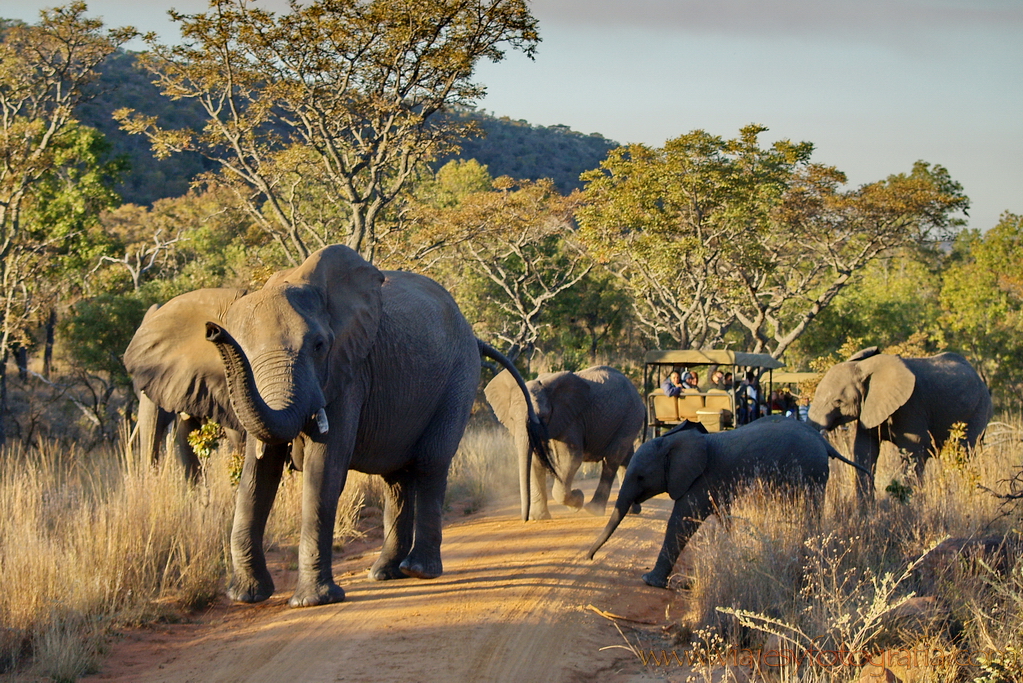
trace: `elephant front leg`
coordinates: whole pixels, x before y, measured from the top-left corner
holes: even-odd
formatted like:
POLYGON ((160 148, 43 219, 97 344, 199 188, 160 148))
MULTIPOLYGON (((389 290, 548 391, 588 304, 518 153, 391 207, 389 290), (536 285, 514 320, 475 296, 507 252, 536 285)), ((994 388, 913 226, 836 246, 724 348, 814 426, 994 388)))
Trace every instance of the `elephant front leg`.
POLYGON ((332 566, 333 540, 338 501, 345 483, 350 457, 341 457, 341 453, 350 456, 351 448, 335 450, 326 444, 321 436, 307 438, 304 445, 302 520, 302 528, 299 547, 299 565, 297 585, 289 604, 293 607, 303 607, 340 602, 345 598, 344 590, 333 581, 332 566))
POLYGON ((876 429, 868 429, 854 422, 854 461, 869 471, 869 475, 861 470, 856 469, 856 491, 858 500, 862 503, 874 500, 874 493, 875 485, 874 480, 877 461, 879 456, 880 444, 879 436, 876 429))
POLYGON ((143 393, 139 395, 138 420, 138 443, 140 456, 155 464, 159 460, 161 445, 171 424, 174 420, 175 414, 160 408, 143 393))
POLYGON ((642 576, 643 581, 648 585, 661 588, 667 588, 669 577, 681 551, 709 512, 705 500, 694 501, 692 497, 688 495, 675 501, 673 509, 668 521, 665 538, 653 569, 642 576))
POLYGON ((265 525, 279 485, 286 456, 287 445, 267 446, 250 437, 247 441, 242 474, 237 493, 231 544, 233 567, 233 575, 228 594, 232 600, 250 603, 266 600, 274 593, 274 583, 267 569, 263 547, 265 525), (265 450, 261 458, 257 458, 257 449, 265 450))
POLYGON ((187 480, 194 483, 199 479, 202 468, 201 463, 188 439, 189 435, 202 427, 201 421, 197 418, 181 414, 178 419, 175 434, 174 444, 177 457, 185 471, 187 480))

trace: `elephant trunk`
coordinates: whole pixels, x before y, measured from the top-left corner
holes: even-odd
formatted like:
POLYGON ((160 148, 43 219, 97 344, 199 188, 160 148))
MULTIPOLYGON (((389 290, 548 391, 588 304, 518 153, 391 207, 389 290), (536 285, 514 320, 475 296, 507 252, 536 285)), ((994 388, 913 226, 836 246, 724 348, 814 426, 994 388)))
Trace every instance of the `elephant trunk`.
MULTIPOLYGON (((232 406, 239 421, 248 434, 267 444, 278 444, 290 442, 296 438, 314 412, 323 407, 322 395, 318 404, 310 406, 305 400, 301 404, 295 400, 295 391, 286 389, 273 398, 272 402, 281 408, 272 408, 259 392, 250 363, 236 340, 220 326, 211 322, 206 322, 207 340, 214 343, 223 361, 232 406)), ((318 390, 310 393, 320 395, 318 390)))
POLYGON ((627 498, 620 494, 617 500, 616 504, 606 525, 599 536, 587 552, 587 559, 592 560, 595 554, 607 541, 616 530, 621 523, 632 504, 631 497, 627 498))

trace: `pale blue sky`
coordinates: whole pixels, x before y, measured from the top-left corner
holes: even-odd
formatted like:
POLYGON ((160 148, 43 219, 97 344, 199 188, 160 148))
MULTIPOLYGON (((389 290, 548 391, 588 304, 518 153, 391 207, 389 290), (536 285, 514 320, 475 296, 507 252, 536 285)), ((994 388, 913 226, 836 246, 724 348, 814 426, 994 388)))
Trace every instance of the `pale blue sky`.
MULTIPOLYGON (((695 128, 732 137, 744 123, 759 122, 771 128, 764 139, 810 140, 818 147, 814 159, 843 169, 854 186, 908 170, 917 159, 945 165, 973 199, 969 226, 987 230, 1004 210, 1023 213, 1023 0, 534 0, 530 7, 540 23, 542 40, 535 62, 512 53, 502 63, 481 65, 477 78, 489 88, 481 107, 496 114, 540 125, 563 124, 585 133, 599 132, 612 140, 656 145, 695 128)), ((204 9, 206 1, 91 0, 90 11, 114 25, 131 24, 173 40, 177 33, 164 12, 169 6, 188 13, 204 9)), ((56 3, 39 0, 0 0, 0 15, 34 21, 39 8, 56 3)), ((284 0, 264 0, 260 5, 281 9, 284 0)))

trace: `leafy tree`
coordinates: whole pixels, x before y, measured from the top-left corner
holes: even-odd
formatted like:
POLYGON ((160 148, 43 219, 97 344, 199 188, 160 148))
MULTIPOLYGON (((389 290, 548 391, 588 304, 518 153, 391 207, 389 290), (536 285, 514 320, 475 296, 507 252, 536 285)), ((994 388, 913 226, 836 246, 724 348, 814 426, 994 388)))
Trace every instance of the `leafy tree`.
POLYGON ((104 294, 80 301, 73 305, 71 312, 60 324, 59 331, 68 359, 74 367, 110 380, 104 384, 109 390, 108 396, 118 386, 127 386, 131 383, 122 362, 121 356, 141 322, 147 308, 146 303, 138 297, 127 295, 104 294))
MULTIPOLYGON (((571 216, 578 204, 578 194, 565 198, 557 192, 550 180, 518 182, 504 176, 493 181, 489 192, 427 192, 427 196, 440 199, 432 204, 419 204, 410 208, 409 226, 398 246, 389 248, 390 254, 406 254, 408 267, 427 271, 450 284, 449 288, 479 333, 501 342, 512 360, 534 347, 548 325, 547 308, 585 277, 593 265, 573 240, 571 216)), ((468 190, 480 181, 479 168, 470 163, 448 167, 438 181, 468 190)))
POLYGON ((96 95, 76 106, 75 115, 82 123, 100 131, 111 145, 113 155, 130 160, 131 172, 122 176, 115 189, 125 202, 140 205, 148 205, 161 198, 181 196, 188 191, 193 180, 201 174, 216 169, 213 163, 194 152, 185 152, 161 159, 154 157, 149 141, 142 136, 132 135, 122 129, 111 113, 122 108, 131 108, 173 127, 201 128, 205 119, 205 113, 196 101, 189 99, 174 100, 163 95, 148 73, 137 63, 137 53, 118 49, 97 67, 98 77, 91 88, 96 95))
POLYGON ((203 130, 162 128, 156 119, 122 110, 115 114, 129 131, 148 134, 158 155, 192 149, 220 165, 223 182, 230 184, 254 221, 273 238, 290 263, 300 263, 313 249, 342 240, 372 260, 377 242, 376 223, 383 210, 399 195, 419 164, 447 150, 461 130, 451 119, 442 120, 435 115, 454 105, 471 105, 484 91, 469 79, 479 59, 501 60, 506 45, 532 55, 538 36, 535 22, 523 0, 316 0, 306 5, 290 0, 288 13, 278 15, 255 8, 243 0, 212 0, 209 12, 187 15, 172 12, 185 40, 179 45, 163 46, 150 39, 151 52, 142 59, 169 97, 195 99, 208 115, 203 130))
MULTIPOLYGON (((97 177, 110 169, 98 169, 97 138, 75 124, 73 109, 87 97, 86 86, 95 79, 97 65, 135 33, 132 29, 103 30, 101 21, 85 17, 85 3, 78 2, 43 12, 37 25, 7 24, 0 26, 0 280, 3 284, 0 339, 0 353, 5 361, 9 346, 23 331, 39 300, 37 287, 46 271, 52 271, 55 256, 75 257, 75 242, 82 237, 82 217, 110 198, 83 203, 96 187, 97 177), (66 216, 59 211, 60 207, 73 209, 66 216), (83 205, 83 213, 74 209, 83 205)), ((0 363, 0 418, 6 413, 6 362, 0 363)), ((6 435, 0 425, 0 443, 6 435)))
POLYGON ((948 332, 948 342, 968 354, 1001 403, 1014 402, 1018 407, 1023 400, 1023 216, 1006 212, 1002 215, 998 225, 982 235, 975 230, 962 233, 956 245, 956 255, 961 257, 946 272, 940 298, 942 311, 941 322, 948 332))
POLYGON ((151 303, 161 303, 178 294, 202 287, 249 286, 255 270, 275 269, 284 264, 273 260, 273 255, 265 253, 267 242, 253 225, 246 213, 232 206, 232 196, 225 188, 212 187, 202 191, 197 189, 179 197, 160 199, 149 208, 126 203, 102 216, 104 230, 119 242, 113 255, 100 257, 102 262, 93 268, 93 293, 132 293, 151 303))
POLYGON ((848 283, 853 274, 886 250, 957 228, 960 223, 953 213, 968 206, 960 186, 940 167, 917 162, 911 174, 896 175, 848 192, 840 189, 846 177, 834 167, 811 163, 812 144, 781 141, 763 149, 757 139, 766 128, 753 124, 742 129, 739 137, 730 141, 698 130, 667 142, 663 150, 634 145, 613 150, 600 169, 584 174, 586 204, 579 213, 583 237, 596 257, 624 279, 637 300, 636 318, 655 334, 669 334, 682 349, 719 345, 739 334, 744 349, 780 357, 848 283))
POLYGON ((631 316, 632 300, 614 275, 604 270, 593 269, 569 290, 552 301, 548 308, 548 316, 553 322, 554 346, 562 352, 564 369, 574 371, 598 363, 602 352, 613 357, 631 352, 623 336, 633 321, 631 316), (621 348, 624 341, 626 348, 621 348))
POLYGON ((859 339, 862 347, 875 345, 886 349, 909 339, 915 334, 925 331, 933 350, 938 339, 939 297, 942 285, 941 270, 944 266, 942 255, 932 247, 905 247, 880 256, 857 273, 846 288, 823 310, 797 342, 792 345, 785 357, 790 367, 808 367, 809 360, 826 355, 843 345, 849 339, 859 339))

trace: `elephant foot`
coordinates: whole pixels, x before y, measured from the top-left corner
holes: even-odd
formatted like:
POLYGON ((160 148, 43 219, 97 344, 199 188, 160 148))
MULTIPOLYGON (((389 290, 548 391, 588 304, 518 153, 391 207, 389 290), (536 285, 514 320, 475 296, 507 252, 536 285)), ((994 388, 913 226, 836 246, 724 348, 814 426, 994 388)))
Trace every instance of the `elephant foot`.
POLYGON ((345 598, 345 592, 341 587, 332 581, 322 584, 304 585, 301 581, 289 603, 290 607, 307 607, 342 602, 345 598))
POLYGON ((583 506, 586 512, 595 516, 601 516, 604 514, 606 507, 606 501, 602 503, 599 503, 595 501, 591 501, 583 506))
POLYGON ((643 575, 642 580, 649 586, 661 588, 667 588, 668 584, 667 577, 659 573, 654 570, 643 575))
POLYGON ((400 569, 398 564, 392 563, 382 563, 378 560, 370 569, 368 575, 369 579, 380 581, 404 579, 410 577, 400 569))
POLYGON ((529 515, 529 521, 533 521, 548 520, 552 518, 549 510, 545 509, 544 510, 536 512, 531 511, 529 515))
POLYGON ((439 556, 435 559, 428 560, 416 559, 410 555, 398 566, 405 575, 414 579, 435 579, 444 573, 444 567, 439 556))
POLYGON ((565 506, 578 510, 583 507, 585 500, 585 494, 579 489, 573 489, 564 499, 562 502, 565 506))
POLYGON ((268 573, 261 578, 251 577, 240 578, 236 576, 232 581, 227 593, 231 600, 244 603, 255 603, 265 601, 274 593, 275 587, 272 579, 268 573))
POLYGON ((641 514, 642 510, 642 506, 639 504, 633 504, 630 509, 630 514, 634 514, 636 515, 641 514))

